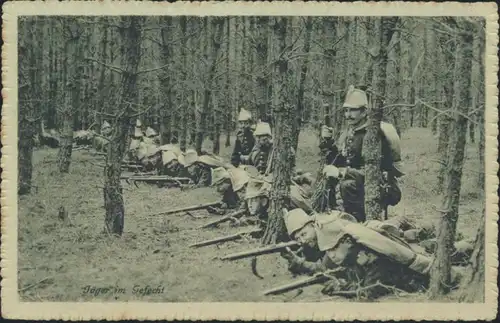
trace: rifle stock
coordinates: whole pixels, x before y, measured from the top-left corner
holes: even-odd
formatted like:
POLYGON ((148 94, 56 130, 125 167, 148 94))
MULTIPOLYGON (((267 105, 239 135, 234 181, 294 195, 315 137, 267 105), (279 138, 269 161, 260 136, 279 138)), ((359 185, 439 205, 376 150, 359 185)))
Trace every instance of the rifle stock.
POLYGON ((235 234, 204 241, 190 245, 191 248, 196 247, 194 248, 200 247, 207 246, 224 242, 232 241, 237 240, 243 237, 244 235, 249 234, 253 234, 262 232, 262 229, 258 228, 257 229, 253 229, 248 231, 239 232, 235 234))
POLYGON ((242 209, 225 216, 222 217, 218 219, 205 224, 199 227, 198 229, 202 229, 211 227, 228 221, 233 218, 242 216, 246 211, 245 209, 242 209))
POLYGON ((221 203, 219 200, 218 202, 214 202, 187 207, 164 211, 152 214, 150 214, 150 216, 161 215, 167 215, 184 212, 193 211, 203 209, 220 205, 221 203))
POLYGON ((280 294, 296 289, 320 283, 323 283, 330 280, 329 274, 330 275, 334 274, 343 270, 344 268, 340 267, 335 269, 329 270, 325 272, 318 273, 311 277, 309 277, 290 283, 274 288, 268 290, 263 293, 265 295, 276 295, 280 294))
POLYGON ((295 247, 301 245, 295 241, 290 241, 288 242, 280 243, 275 245, 262 247, 247 251, 240 252, 227 255, 221 258, 221 260, 231 260, 229 261, 235 260, 253 257, 268 254, 284 251, 288 247, 295 247))

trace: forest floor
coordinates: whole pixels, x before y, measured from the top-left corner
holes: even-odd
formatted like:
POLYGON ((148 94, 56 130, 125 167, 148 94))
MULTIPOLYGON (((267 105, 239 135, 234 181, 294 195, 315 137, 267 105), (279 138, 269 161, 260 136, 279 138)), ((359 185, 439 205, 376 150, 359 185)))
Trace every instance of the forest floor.
MULTIPOLYGON (((326 300, 319 292, 321 286, 306 287, 300 295, 292 292, 277 296, 262 296, 264 290, 291 282, 294 278, 287 270, 287 262, 276 254, 259 257, 257 268, 263 280, 251 274, 249 259, 223 263, 215 257, 259 246, 257 241, 244 240, 196 249, 188 248, 192 243, 237 232, 246 229, 223 225, 215 229, 195 229, 215 217, 202 210, 191 213, 206 217, 198 219, 186 214, 149 216, 155 212, 207 202, 216 201, 220 198, 213 188, 204 188, 188 191, 159 188, 153 185, 139 184, 139 188, 123 183, 126 215, 124 232, 122 238, 113 238, 103 233, 104 219, 103 196, 103 169, 95 165, 100 159, 85 151, 74 151, 70 172, 67 176, 58 173, 56 160, 57 150, 43 149, 35 151, 33 182, 37 189, 31 195, 20 197, 18 220, 18 284, 22 301, 152 301, 162 302, 253 301, 308 302, 326 300), (125 293, 84 293, 86 285, 98 288, 117 287, 125 289, 125 293), (147 286, 152 288, 165 287, 160 294, 142 295, 136 291, 147 286), (58 219, 58 209, 61 205, 68 210, 71 223, 64 223, 58 219)), ((402 213, 419 220, 434 220, 439 214, 442 196, 434 192, 438 168, 436 148, 438 142, 427 129, 413 128, 402 135, 402 146, 407 177, 402 181, 403 199, 399 205, 389 209, 389 216, 402 213)), ((468 144, 464 172, 458 230, 464 237, 473 239, 478 226, 479 213, 483 208, 482 189, 477 186, 479 164, 476 144, 468 144)), ((297 161, 298 167, 316 174, 318 163, 318 141, 314 134, 306 132, 301 134, 297 161)), ((424 302, 427 296, 420 294, 403 297, 386 297, 380 301, 424 302)), ((232 149, 222 147, 221 156, 228 157, 232 149)), ((453 294, 440 301, 448 301, 454 298, 453 294)), ((211 149, 209 141, 205 148, 211 149)), ((335 301, 346 301, 337 297, 335 301)))

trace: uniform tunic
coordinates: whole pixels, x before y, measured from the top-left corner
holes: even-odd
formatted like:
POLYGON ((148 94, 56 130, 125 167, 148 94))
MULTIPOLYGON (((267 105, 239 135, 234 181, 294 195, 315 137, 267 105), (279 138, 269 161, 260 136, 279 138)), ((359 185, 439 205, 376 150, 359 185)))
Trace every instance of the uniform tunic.
MULTIPOLYGON (((327 152, 327 161, 332 164, 338 167, 348 167, 345 178, 340 180, 340 190, 343 202, 344 210, 353 215, 361 222, 365 221, 364 200, 364 168, 365 162, 362 154, 364 137, 366 133, 366 124, 353 130, 347 130, 343 132, 337 144, 332 140, 324 140, 320 148, 327 152)), ((394 163, 400 160, 394 160, 389 143, 381 130, 382 147, 381 170, 388 173, 388 186, 387 191, 383 198, 385 205, 396 205, 401 200, 401 194, 394 175, 395 174, 394 163)), ((330 186, 337 184, 338 180, 334 179, 330 179, 330 186)))
POLYGON ((250 154, 249 159, 249 163, 254 166, 256 167, 260 174, 265 174, 265 173, 267 169, 269 159, 273 148, 273 144, 270 144, 266 146, 260 146, 260 145, 253 150, 250 154))
POLYGON ((192 169, 191 171, 188 171, 189 177, 194 183, 197 187, 200 187, 209 186, 211 182, 211 174, 210 167, 206 165, 199 163, 197 163, 192 169))
POLYGON ((251 128, 245 128, 245 129, 238 131, 234 149, 231 158, 231 164, 237 168, 241 162, 240 157, 242 155, 249 155, 253 148, 255 144, 255 139, 252 132, 251 128))

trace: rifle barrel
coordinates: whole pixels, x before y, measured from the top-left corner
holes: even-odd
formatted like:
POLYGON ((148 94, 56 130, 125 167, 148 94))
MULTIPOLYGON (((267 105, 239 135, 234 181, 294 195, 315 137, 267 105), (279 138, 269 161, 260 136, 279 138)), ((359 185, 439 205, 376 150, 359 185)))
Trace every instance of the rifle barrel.
POLYGON ((341 267, 335 269, 330 270, 324 273, 319 273, 311 277, 306 278, 290 283, 277 287, 268 290, 263 293, 265 295, 275 295, 279 294, 299 288, 309 286, 314 284, 326 282, 331 279, 327 276, 343 270, 344 269, 341 267))
POLYGON ((163 215, 161 214, 168 215, 183 212, 192 211, 220 205, 220 201, 216 202, 214 202, 203 204, 196 205, 188 207, 180 208, 172 210, 169 210, 152 214, 149 216, 159 215, 163 215))
POLYGON ((258 228, 248 231, 239 232, 237 233, 232 235, 226 236, 204 241, 190 245, 189 247, 201 247, 215 244, 223 242, 233 241, 242 238, 242 236, 246 234, 250 234, 259 232, 263 231, 262 230, 258 228))
POLYGON ((286 242, 270 246, 262 247, 247 251, 240 252, 227 255, 221 258, 221 260, 235 260, 247 258, 257 256, 274 253, 283 250, 287 247, 299 246, 299 243, 295 241, 286 242))
POLYGON ((199 229, 208 228, 216 225, 222 223, 229 221, 231 218, 236 217, 237 217, 244 214, 247 211, 244 209, 242 209, 225 216, 222 217, 218 219, 205 224, 199 227, 199 229))

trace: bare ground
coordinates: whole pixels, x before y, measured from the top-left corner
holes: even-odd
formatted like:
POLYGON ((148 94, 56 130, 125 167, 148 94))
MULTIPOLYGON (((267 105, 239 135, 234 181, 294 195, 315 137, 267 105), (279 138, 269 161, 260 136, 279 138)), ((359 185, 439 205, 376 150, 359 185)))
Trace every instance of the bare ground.
MULTIPOLYGON (((225 226, 215 229, 195 229, 214 217, 203 211, 192 212, 200 219, 187 214, 164 216, 149 216, 154 212, 206 202, 216 201, 220 198, 213 189, 205 188, 189 191, 174 189, 161 189, 152 185, 140 185, 139 189, 124 183, 126 208, 125 231, 121 238, 114 238, 102 233, 104 218, 102 187, 103 169, 94 165, 99 158, 82 151, 74 152, 69 175, 62 175, 57 172, 56 150, 44 149, 35 152, 33 183, 37 190, 30 196, 21 197, 19 201, 18 267, 20 296, 23 301, 118 301, 133 300, 167 302, 210 301, 313 301, 329 300, 319 293, 320 286, 306 287, 299 296, 295 291, 278 296, 262 296, 264 290, 290 282, 294 279, 286 270, 286 262, 277 255, 259 256, 258 271, 265 279, 259 279, 251 273, 249 260, 222 262, 214 257, 259 246, 258 242, 245 240, 197 249, 188 248, 188 244, 249 229, 225 226), (126 292, 82 293, 87 285, 99 288, 114 287, 123 288, 126 292), (160 294, 142 295, 132 291, 146 287, 165 287, 160 294), (58 220, 58 209, 62 205, 69 211, 70 224, 58 220)), ((420 220, 434 220, 438 215, 442 197, 434 192, 438 167, 436 149, 436 139, 425 129, 412 129, 403 135, 402 144, 407 174, 402 184, 404 197, 399 205, 390 209, 390 215, 403 213, 420 220)), ((465 165, 458 231, 467 238, 474 238, 483 204, 482 189, 477 188, 478 164, 477 145, 469 145, 465 165)), ((298 167, 316 173, 318 165, 317 140, 313 134, 307 132, 301 135, 298 153, 298 167)), ((401 297, 387 297, 380 301, 426 301, 424 294, 401 297)), ((221 155, 228 158, 232 147, 223 148, 221 155)), ((441 302, 455 298, 451 295, 441 302)), ((205 147, 211 149, 209 141, 205 147)))

